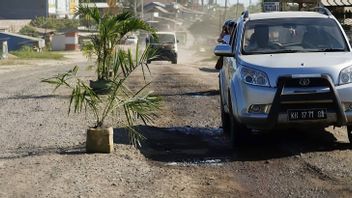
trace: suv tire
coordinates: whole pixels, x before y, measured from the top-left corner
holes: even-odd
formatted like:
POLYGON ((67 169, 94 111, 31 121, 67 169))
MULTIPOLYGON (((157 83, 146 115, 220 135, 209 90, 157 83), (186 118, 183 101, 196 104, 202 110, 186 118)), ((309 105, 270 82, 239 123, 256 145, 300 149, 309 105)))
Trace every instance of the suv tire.
POLYGON ((170 62, 173 64, 177 64, 177 59, 174 59, 170 62))
POLYGON ((251 130, 246 127, 246 126, 242 124, 237 121, 233 114, 232 105, 232 103, 230 99, 229 100, 229 108, 230 114, 229 112, 230 130, 230 139, 232 146, 232 148, 235 148, 239 146, 243 145, 244 142, 246 137, 249 133, 251 130))
POLYGON ((228 112, 227 114, 224 110, 223 101, 222 90, 221 92, 220 76, 219 79, 219 86, 220 102, 221 116, 221 120, 223 131, 224 134, 226 135, 230 135, 230 116, 228 112))

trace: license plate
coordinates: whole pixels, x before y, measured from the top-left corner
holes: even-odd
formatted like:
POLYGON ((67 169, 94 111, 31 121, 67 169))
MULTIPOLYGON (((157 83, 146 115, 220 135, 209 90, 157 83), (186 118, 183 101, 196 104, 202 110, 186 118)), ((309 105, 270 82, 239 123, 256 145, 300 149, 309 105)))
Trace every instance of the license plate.
POLYGON ((315 120, 326 119, 327 117, 327 109, 301 109, 299 110, 288 110, 288 120, 292 121, 301 120, 315 120))

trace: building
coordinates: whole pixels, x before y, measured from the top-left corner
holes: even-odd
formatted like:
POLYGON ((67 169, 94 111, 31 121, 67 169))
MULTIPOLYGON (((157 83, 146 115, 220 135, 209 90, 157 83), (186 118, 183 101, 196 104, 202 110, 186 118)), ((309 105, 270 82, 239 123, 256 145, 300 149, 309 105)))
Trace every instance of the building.
POLYGON ((4 33, 6 32, 0 32, 0 40, 6 40, 7 42, 8 51, 13 51, 18 50, 22 47, 25 46, 29 46, 36 50, 41 51, 45 46, 45 40, 43 39, 26 36, 13 33, 8 33, 10 32, 4 33))
POLYGON ((116 4, 112 4, 112 5, 107 2, 100 2, 96 1, 92 1, 89 3, 79 3, 83 6, 92 7, 96 7, 101 13, 105 13, 111 11, 116 13, 116 11, 123 8, 123 5, 117 1, 116 4))
POLYGON ((31 19, 42 16, 43 17, 53 16, 61 18, 65 17, 72 18, 74 14, 76 7, 78 6, 79 0, 0 0, 0 19, 31 19))
POLYGON ((143 8, 144 15, 143 19, 157 29, 161 31, 170 31, 183 30, 205 13, 193 10, 175 2, 169 3, 153 2, 149 2, 151 3, 144 4, 144 10, 143 8))

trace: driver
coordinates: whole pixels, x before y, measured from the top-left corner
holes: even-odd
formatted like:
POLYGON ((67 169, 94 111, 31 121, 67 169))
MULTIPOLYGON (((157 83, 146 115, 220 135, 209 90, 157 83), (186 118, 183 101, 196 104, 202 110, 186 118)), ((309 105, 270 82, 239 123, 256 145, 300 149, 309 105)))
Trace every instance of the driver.
POLYGON ((267 26, 262 25, 258 25, 254 27, 254 32, 251 36, 249 40, 249 43, 248 48, 251 50, 255 50, 268 48, 269 38, 269 31, 267 26))

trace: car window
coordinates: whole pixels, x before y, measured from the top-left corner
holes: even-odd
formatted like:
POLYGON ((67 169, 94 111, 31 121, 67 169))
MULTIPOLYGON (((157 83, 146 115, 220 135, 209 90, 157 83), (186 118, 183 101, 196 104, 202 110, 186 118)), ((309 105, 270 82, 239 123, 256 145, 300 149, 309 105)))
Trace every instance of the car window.
POLYGON ((238 29, 237 24, 233 30, 230 41, 229 43, 232 49, 232 51, 235 51, 236 45, 236 40, 238 29))
POLYGON ((174 44, 175 42, 175 36, 171 34, 157 34, 158 38, 153 38, 152 36, 151 41, 153 43, 170 43, 174 44))
POLYGON ((252 21, 246 22, 243 38, 242 52, 245 54, 280 53, 327 51, 347 51, 347 45, 340 29, 334 20, 325 18, 288 18, 284 19, 269 19, 252 21))

